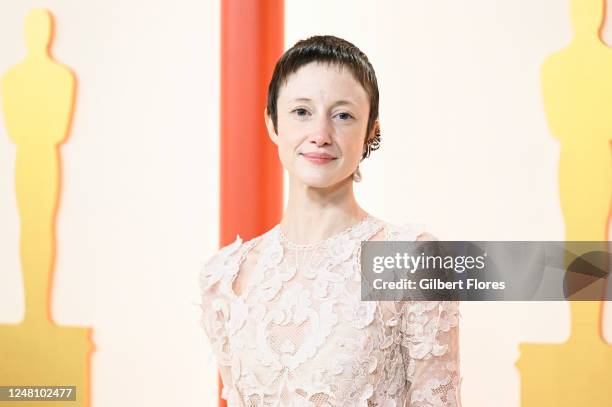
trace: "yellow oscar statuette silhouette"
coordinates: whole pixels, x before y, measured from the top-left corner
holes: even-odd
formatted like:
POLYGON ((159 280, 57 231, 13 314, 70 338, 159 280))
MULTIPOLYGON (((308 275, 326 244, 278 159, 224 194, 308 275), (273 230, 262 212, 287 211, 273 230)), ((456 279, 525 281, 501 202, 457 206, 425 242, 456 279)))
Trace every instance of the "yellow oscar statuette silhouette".
MULTIPOLYGON (((2 103, 8 135, 16 145, 16 195, 21 223, 20 252, 25 298, 25 319, 18 325, 0 325, 0 385, 7 386, 35 385, 40 386, 76 386, 76 401, 18 401, 19 406, 51 406, 68 405, 78 407, 89 405, 89 360, 94 348, 91 338, 92 328, 60 326, 54 323, 50 309, 55 255, 55 218, 58 204, 60 180, 60 158, 57 146, 66 139, 70 126, 76 85, 74 76, 68 68, 52 60, 49 51, 53 29, 53 18, 46 9, 34 9, 25 17, 26 58, 6 72, 1 81, 2 103)), ((0 402, 0 405, 15 405, 15 402, 0 402)))
MULTIPOLYGON (((612 189, 612 50, 600 40, 600 31, 604 20, 605 0, 571 0, 571 14, 575 35, 570 45, 544 60, 541 75, 545 111, 551 132, 560 142, 559 180, 560 200, 566 228, 566 241, 592 241, 602 251, 609 251, 607 236, 612 189)), ((599 278, 594 280, 576 273, 567 273, 565 287, 586 287, 570 296, 571 328, 569 339, 563 344, 524 343, 520 345, 521 356, 516 364, 521 374, 521 406, 546 406, 565 407, 584 406, 595 407, 612 406, 612 348, 603 338, 601 324, 603 302, 595 299, 604 297, 607 279, 599 278)), ((574 259, 585 253, 575 253, 564 258, 566 269, 574 259)))

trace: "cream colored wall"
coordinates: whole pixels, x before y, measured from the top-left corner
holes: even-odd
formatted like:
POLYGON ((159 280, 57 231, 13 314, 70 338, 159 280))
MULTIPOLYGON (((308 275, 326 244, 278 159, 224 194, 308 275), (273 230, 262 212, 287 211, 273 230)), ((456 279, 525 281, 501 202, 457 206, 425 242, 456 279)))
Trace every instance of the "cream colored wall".
MULTIPOLYGON (((79 84, 74 123, 69 141, 62 147, 63 185, 58 221, 58 251, 53 308, 58 323, 94 326, 97 347, 92 366, 93 406, 163 405, 212 406, 216 397, 216 371, 198 322, 197 268, 201 259, 217 247, 218 180, 219 2, 186 0, 177 4, 158 1, 46 1, 10 0, 0 5, 0 73, 22 58, 21 21, 28 9, 46 5, 56 15, 56 40, 53 48, 56 58, 76 70, 79 84)), ((309 34, 329 33, 345 37, 364 49, 376 68, 381 90, 382 147, 362 166, 364 180, 356 190, 365 208, 393 222, 417 221, 427 223, 431 232, 445 239, 563 239, 563 226, 558 201, 556 177, 558 146, 548 134, 539 93, 539 65, 545 56, 564 45, 571 36, 565 0, 465 1, 461 2, 313 0, 307 3, 288 0, 286 8, 286 47, 309 34)), ((518 356, 517 344, 522 341, 561 342, 567 337, 569 311, 566 304, 463 303, 461 332, 464 406, 518 406, 519 376, 513 364, 518 356)), ((23 314, 18 252, 18 221, 13 187, 15 151, 0 120, 0 323, 17 323, 23 314)), ((608 311, 605 326, 607 338, 612 338, 612 319, 608 311)), ((612 43, 612 29, 606 29, 606 38, 612 43)))

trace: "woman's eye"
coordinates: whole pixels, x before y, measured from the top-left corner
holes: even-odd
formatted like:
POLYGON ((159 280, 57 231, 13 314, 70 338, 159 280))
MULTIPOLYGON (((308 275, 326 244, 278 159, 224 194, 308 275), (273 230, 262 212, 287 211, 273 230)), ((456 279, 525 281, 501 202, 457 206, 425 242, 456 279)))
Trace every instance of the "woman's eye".
POLYGON ((305 117, 308 113, 308 111, 306 109, 302 108, 296 108, 298 109, 294 109, 292 112, 296 113, 299 117, 305 117))
POLYGON ((344 121, 349 119, 353 117, 352 116, 351 114, 346 112, 342 112, 337 115, 340 119, 344 121))

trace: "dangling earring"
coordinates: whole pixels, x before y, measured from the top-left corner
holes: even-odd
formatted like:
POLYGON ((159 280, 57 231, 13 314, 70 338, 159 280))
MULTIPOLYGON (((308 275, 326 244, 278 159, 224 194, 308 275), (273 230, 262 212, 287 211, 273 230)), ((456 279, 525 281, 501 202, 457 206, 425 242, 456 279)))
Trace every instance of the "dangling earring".
POLYGON ((360 182, 362 180, 362 176, 361 174, 359 165, 358 165, 352 176, 354 181, 356 182, 360 182))

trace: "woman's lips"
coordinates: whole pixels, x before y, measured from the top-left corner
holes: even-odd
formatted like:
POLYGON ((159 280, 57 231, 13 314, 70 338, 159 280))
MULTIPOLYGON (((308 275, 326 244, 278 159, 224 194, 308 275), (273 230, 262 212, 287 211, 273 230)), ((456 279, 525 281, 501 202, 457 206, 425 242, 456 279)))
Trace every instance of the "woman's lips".
POLYGON ((326 164, 334 160, 336 158, 332 156, 327 154, 307 153, 306 154, 302 154, 306 159, 315 164, 326 164))

